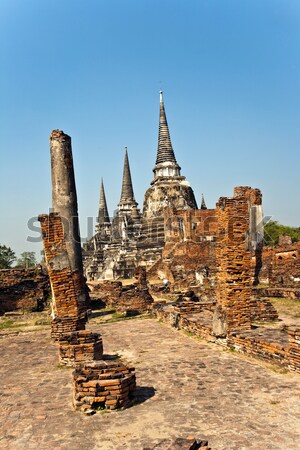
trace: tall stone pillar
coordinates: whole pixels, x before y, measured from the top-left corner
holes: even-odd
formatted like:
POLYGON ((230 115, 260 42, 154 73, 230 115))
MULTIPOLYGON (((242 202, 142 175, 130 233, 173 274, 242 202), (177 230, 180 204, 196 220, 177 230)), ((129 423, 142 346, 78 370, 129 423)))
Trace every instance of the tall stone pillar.
POLYGON ((50 136, 51 169, 52 185, 52 208, 54 212, 59 214, 63 223, 64 229, 64 237, 72 270, 77 270, 83 274, 83 267, 79 228, 78 213, 77 198, 73 163, 71 141, 71 137, 58 130, 53 130, 50 136))
POLYGON ((41 225, 45 254, 52 291, 52 336, 55 340, 59 340, 61 336, 75 331, 84 330, 86 321, 88 294, 85 279, 83 273, 82 258, 80 241, 76 190, 71 147, 71 138, 58 130, 54 130, 50 136, 52 187, 52 205, 54 211, 47 215, 39 215, 41 225))

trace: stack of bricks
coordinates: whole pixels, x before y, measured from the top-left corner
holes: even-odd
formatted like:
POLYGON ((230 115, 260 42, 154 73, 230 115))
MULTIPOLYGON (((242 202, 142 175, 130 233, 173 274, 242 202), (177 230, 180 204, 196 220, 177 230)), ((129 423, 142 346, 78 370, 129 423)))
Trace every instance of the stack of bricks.
POLYGON ((250 253, 247 248, 247 235, 249 231, 249 209, 248 198, 244 196, 230 198, 220 198, 217 204, 218 230, 216 251, 217 263, 218 267, 217 278, 216 296, 217 302, 226 311, 227 317, 227 328, 229 333, 241 330, 248 330, 251 328, 250 305, 251 285, 250 287, 250 253))
POLYGON ((53 296, 52 303, 52 312, 53 316, 51 336, 54 340, 58 340, 61 336, 76 331, 85 329, 86 319, 85 288, 86 289, 85 281, 82 275, 79 271, 72 271, 70 266, 66 244, 64 237, 63 226, 61 218, 58 213, 51 213, 48 215, 40 215, 39 220, 41 224, 44 247, 53 296))
POLYGON ((300 328, 298 327, 289 327, 288 332, 289 340, 289 344, 287 354, 288 362, 288 366, 290 370, 300 373, 300 328))
POLYGON ((96 412, 98 410, 106 409, 113 410, 126 407, 130 405, 133 399, 136 386, 135 368, 131 367, 127 367, 120 363, 107 362, 104 361, 100 362, 89 363, 76 368, 73 374, 74 396, 73 402, 75 409, 79 410, 86 413, 96 412))
POLYGON ((61 336, 59 340, 59 359, 61 364, 67 366, 75 366, 79 364, 90 362, 94 360, 101 360, 103 356, 103 346, 102 339, 100 334, 87 331, 77 331, 64 336, 61 336))

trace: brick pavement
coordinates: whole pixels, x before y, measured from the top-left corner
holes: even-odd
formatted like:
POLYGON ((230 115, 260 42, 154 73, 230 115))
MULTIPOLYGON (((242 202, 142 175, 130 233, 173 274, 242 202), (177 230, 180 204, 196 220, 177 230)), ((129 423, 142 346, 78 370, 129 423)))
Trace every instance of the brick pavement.
POLYGON ((58 349, 50 339, 50 330, 23 333, 2 337, 0 341, 1 362, 0 409, 0 450, 140 450, 144 447, 151 447, 161 439, 191 436, 208 439, 211 447, 221 450, 267 450, 300 450, 300 376, 293 374, 280 374, 254 361, 246 359, 175 331, 154 320, 137 319, 99 325, 94 318, 87 327, 93 331, 102 332, 105 354, 120 354, 136 367, 138 390, 140 403, 124 411, 103 413, 88 417, 72 409, 71 369, 58 368, 58 349))

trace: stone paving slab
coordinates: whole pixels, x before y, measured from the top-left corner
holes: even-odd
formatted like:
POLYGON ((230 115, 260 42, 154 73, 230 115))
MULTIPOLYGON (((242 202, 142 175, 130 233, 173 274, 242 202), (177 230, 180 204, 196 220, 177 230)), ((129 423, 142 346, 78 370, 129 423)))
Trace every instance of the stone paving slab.
POLYGON ((72 369, 59 369, 57 345, 50 341, 50 330, 7 336, 0 339, 1 362, 0 367, 0 450, 140 450, 144 447, 151 447, 163 439, 192 436, 209 440, 210 446, 219 450, 267 450, 300 450, 300 375, 277 373, 257 363, 180 333, 152 319, 136 319, 99 325, 92 320, 88 328, 103 333, 104 353, 121 355, 136 367, 139 399, 141 403, 123 411, 86 416, 73 410, 72 403, 71 375, 72 369))

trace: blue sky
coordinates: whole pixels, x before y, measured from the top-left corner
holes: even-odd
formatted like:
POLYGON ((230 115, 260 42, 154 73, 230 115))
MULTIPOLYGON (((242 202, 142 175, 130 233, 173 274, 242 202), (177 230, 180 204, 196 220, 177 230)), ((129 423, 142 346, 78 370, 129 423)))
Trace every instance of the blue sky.
POLYGON ((61 129, 72 137, 74 159, 82 236, 86 235, 86 217, 96 215, 99 199, 100 179, 103 175, 110 214, 115 209, 120 197, 124 146, 128 149, 136 198, 142 208, 143 196, 152 179, 157 143, 159 103, 159 89, 163 88, 166 111, 174 150, 183 174, 189 180, 199 203, 203 191, 208 207, 212 208, 220 196, 231 196, 235 185, 248 185, 262 189, 265 214, 287 225, 300 226, 300 210, 298 206, 300 143, 300 0, 25 0, 0 0, 0 92, 1 206, 0 243, 11 246, 17 253, 34 250, 38 253, 42 245, 27 242, 27 235, 37 236, 26 228, 29 218, 48 211, 51 201, 49 135, 54 128, 61 129))

